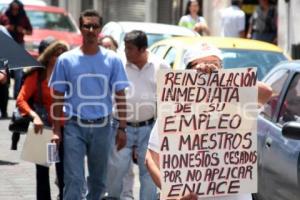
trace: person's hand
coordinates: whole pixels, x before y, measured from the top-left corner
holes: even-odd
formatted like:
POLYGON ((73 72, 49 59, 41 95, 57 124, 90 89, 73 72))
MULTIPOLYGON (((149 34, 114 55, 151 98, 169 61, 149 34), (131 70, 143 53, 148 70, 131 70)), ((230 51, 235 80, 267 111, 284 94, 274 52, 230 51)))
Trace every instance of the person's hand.
POLYGON ((14 31, 15 27, 14 25, 8 25, 6 26, 5 26, 7 30, 11 32, 14 31))
POLYGON ((59 145, 61 141, 61 132, 59 131, 53 131, 53 134, 51 140, 52 143, 57 143, 55 144, 59 145))
POLYGON ((185 196, 180 199, 181 200, 197 200, 198 199, 196 194, 192 193, 190 193, 190 194, 185 196))
POLYGON ((19 26, 18 25, 17 30, 18 32, 24 34, 25 36, 26 32, 26 31, 23 27, 19 26))
POLYGON ((247 39, 251 39, 252 38, 252 34, 251 33, 247 33, 246 37, 247 39))
POLYGON ((0 83, 2 84, 6 83, 7 79, 7 76, 4 70, 2 71, 0 71, 0 83))
POLYGON ((206 23, 201 22, 197 22, 199 23, 196 23, 194 27, 194 31, 198 32, 199 34, 203 35, 204 32, 205 34, 206 35, 210 35, 210 32, 208 27, 206 23))
POLYGON ((206 73, 210 74, 211 73, 214 71, 217 71, 220 67, 219 68, 218 64, 212 63, 197 63, 199 64, 194 64, 196 65, 192 68, 197 70, 197 72, 206 73))
POLYGON ((43 127, 44 125, 42 121, 38 115, 35 115, 33 119, 34 129, 35 133, 38 134, 38 133, 42 134, 43 127))
POLYGON ((117 151, 118 151, 125 147, 127 139, 126 132, 124 131, 125 130, 117 129, 116 140, 117 151))

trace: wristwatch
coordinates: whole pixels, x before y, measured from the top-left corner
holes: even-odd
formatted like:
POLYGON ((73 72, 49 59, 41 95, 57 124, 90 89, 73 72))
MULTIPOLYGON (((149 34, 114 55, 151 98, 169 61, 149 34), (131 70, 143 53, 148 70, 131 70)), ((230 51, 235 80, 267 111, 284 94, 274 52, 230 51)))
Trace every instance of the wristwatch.
POLYGON ((125 133, 127 132, 127 128, 125 127, 119 127, 117 128, 125 133))

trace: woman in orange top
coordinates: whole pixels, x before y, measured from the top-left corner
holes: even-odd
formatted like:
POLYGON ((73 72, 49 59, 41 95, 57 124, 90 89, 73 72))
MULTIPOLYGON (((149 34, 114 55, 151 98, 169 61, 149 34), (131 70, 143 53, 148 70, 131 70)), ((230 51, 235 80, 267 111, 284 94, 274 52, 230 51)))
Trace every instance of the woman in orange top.
MULTIPOLYGON (((33 102, 38 103, 41 101, 41 103, 45 108, 48 114, 48 120, 51 124, 52 120, 51 119, 50 109, 52 102, 51 91, 48 85, 48 80, 49 80, 57 58, 59 55, 68 50, 68 45, 61 41, 57 41, 50 44, 39 57, 38 61, 46 67, 38 69, 36 68, 31 70, 27 76, 17 98, 17 106, 22 114, 23 115, 28 115, 32 117, 35 131, 35 133, 42 133, 44 123, 39 115, 31 108, 29 104, 29 100, 33 98, 33 102), (41 89, 41 94, 39 90, 39 89, 41 89)), ((37 186, 37 200, 51 200, 50 186, 49 179, 49 168, 40 165, 36 165, 37 171, 36 170, 37 186)), ((62 162, 56 163, 56 168, 58 180, 59 192, 60 199, 62 200, 63 190, 63 167, 62 162)), ((60 156, 62 156, 62 148, 61 144, 59 148, 60 152, 60 156)))

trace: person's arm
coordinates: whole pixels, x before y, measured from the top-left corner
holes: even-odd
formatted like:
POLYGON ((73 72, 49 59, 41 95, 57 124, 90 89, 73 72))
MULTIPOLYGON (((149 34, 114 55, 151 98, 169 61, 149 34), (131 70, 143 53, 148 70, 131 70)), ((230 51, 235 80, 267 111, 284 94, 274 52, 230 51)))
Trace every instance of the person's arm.
POLYGON ((253 13, 251 17, 250 17, 248 29, 246 36, 246 38, 251 39, 252 37, 253 30, 254 20, 254 15, 253 13))
POLYGON ((22 33, 24 35, 32 35, 32 27, 28 18, 26 17, 25 17, 22 22, 23 22, 23 24, 17 27, 18 32, 22 33))
POLYGON ((211 35, 210 34, 210 31, 208 26, 207 24, 203 22, 198 22, 200 23, 195 24, 194 30, 199 33, 201 33, 199 34, 203 33, 207 36, 211 35))
POLYGON ((272 94, 272 88, 268 85, 265 83, 258 81, 257 85, 258 89, 258 103, 259 107, 263 106, 266 102, 267 103, 270 98, 271 98, 272 94))
MULTIPOLYGON (((155 184, 155 185, 161 189, 160 168, 159 170, 159 154, 156 152, 150 149, 148 149, 146 153, 145 160, 145 164, 151 177, 155 184)), ((193 193, 191 193, 181 198, 180 200, 197 200, 197 195, 193 193)))
POLYGON ((37 90, 37 80, 38 74, 39 73, 35 72, 34 73, 30 75, 25 79, 24 84, 23 84, 16 100, 16 104, 23 116, 24 115, 29 115, 33 120, 34 127, 35 133, 42 133, 43 128, 44 124, 39 115, 32 109, 28 103, 29 99, 32 98, 37 90))
POLYGON ((5 71, 6 70, 0 70, 0 83, 2 84, 6 83, 7 79, 7 75, 5 71))
POLYGON ((117 149, 118 151, 125 147, 127 138, 126 133, 125 131, 127 126, 126 115, 126 100, 125 91, 123 90, 119 90, 121 91, 116 92, 116 96, 115 98, 117 111, 118 115, 119 123, 119 127, 117 130, 116 139, 116 143, 117 149))
POLYGON ((160 170, 159 167, 159 154, 156 152, 150 149, 148 149, 146 153, 145 160, 145 164, 147 168, 152 179, 157 187, 161 188, 160 170))
POLYGON ((53 112, 51 118, 52 116, 53 124, 53 133, 52 140, 50 141, 56 142, 54 143, 59 144, 62 138, 61 133, 61 119, 63 107, 64 99, 64 93, 54 90, 53 95, 54 93, 53 100, 53 112))

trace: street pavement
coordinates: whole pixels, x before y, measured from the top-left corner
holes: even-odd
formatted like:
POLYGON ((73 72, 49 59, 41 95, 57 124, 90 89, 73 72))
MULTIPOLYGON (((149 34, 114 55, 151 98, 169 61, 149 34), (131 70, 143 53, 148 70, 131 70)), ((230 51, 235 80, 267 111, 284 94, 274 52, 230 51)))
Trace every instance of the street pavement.
MULTIPOLYGON (((36 190, 35 169, 35 164, 21 160, 20 157, 21 151, 25 137, 25 135, 21 135, 20 141, 18 145, 18 150, 14 151, 10 150, 11 140, 11 133, 8 129, 9 119, 0 120, 0 173, 0 200, 33 200, 37 198, 35 194, 36 190)), ((55 200, 58 193, 58 189, 55 183, 55 170, 54 166, 50 166, 50 178, 52 199, 55 200)), ((139 184, 138 175, 138 170, 136 166, 134 166, 135 180, 134 191, 134 195, 135 199, 138 199, 139 184)), ((10 116, 15 104, 15 100, 9 100, 8 113, 10 116)))

